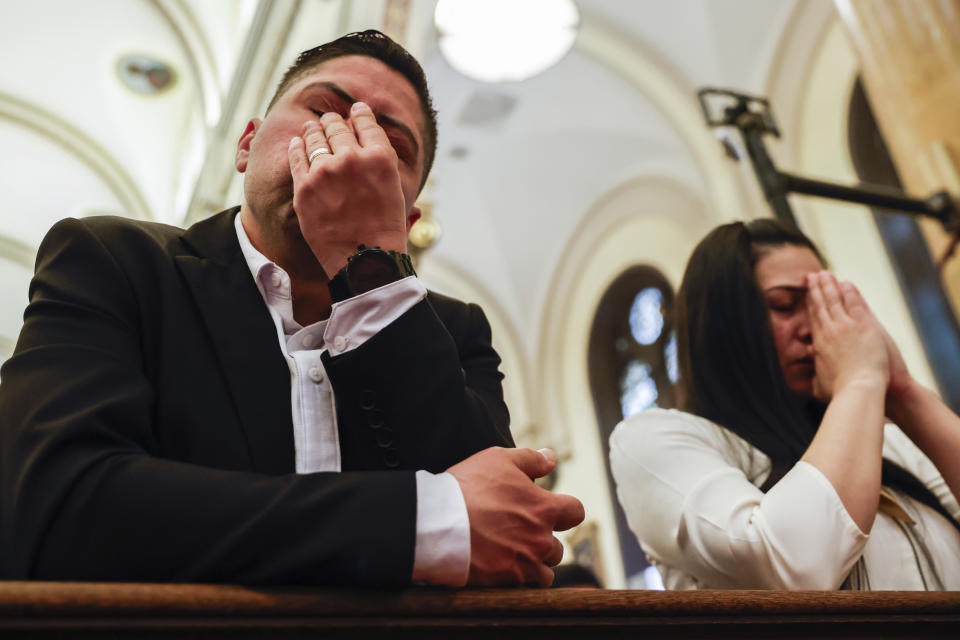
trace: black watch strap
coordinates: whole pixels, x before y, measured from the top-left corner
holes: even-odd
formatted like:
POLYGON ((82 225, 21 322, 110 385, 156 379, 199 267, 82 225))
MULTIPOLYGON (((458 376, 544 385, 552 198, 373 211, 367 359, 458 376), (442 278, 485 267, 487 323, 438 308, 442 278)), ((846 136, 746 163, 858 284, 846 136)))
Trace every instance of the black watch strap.
POLYGON ((379 247, 368 247, 362 244, 358 248, 357 253, 348 258, 348 263, 329 280, 328 286, 333 302, 339 302, 415 274, 409 255, 390 250, 384 250, 379 247))

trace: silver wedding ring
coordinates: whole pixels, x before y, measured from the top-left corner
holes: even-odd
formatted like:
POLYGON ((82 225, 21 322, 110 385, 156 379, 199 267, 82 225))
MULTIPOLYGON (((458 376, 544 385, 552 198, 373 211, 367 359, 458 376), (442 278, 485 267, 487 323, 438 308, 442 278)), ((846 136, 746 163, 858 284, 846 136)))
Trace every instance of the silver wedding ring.
POLYGON ((331 154, 331 150, 326 147, 321 147, 311 152, 307 161, 311 164, 317 156, 331 154))

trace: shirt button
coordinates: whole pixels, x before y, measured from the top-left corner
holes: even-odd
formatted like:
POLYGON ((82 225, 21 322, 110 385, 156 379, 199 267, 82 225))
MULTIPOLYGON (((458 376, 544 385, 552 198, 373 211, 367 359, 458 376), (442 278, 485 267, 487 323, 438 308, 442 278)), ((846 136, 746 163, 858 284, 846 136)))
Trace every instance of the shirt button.
POLYGON ((306 333, 302 338, 302 344, 308 349, 314 345, 316 341, 315 335, 310 333, 306 333))
POLYGON ((279 288, 282 283, 282 279, 280 274, 274 271, 271 275, 271 283, 274 288, 279 288))
POLYGON ((315 366, 308 369, 308 374, 311 380, 317 384, 321 383, 324 379, 324 375, 322 370, 319 367, 315 366))
POLYGON ((343 336, 336 336, 334 340, 334 346, 337 351, 344 351, 348 344, 347 339, 343 336))

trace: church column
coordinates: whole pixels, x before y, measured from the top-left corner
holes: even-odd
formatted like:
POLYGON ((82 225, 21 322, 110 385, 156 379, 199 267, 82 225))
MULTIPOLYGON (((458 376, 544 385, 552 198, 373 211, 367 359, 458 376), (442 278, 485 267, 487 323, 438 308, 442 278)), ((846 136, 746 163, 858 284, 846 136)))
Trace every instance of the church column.
MULTIPOLYGON (((848 35, 860 60, 862 77, 872 108, 901 178, 905 190, 913 196, 924 197, 945 188, 960 198, 960 46, 960 0, 834 0, 848 35)), ((935 220, 922 220, 920 224, 936 260, 943 256, 950 239, 935 220)), ((949 262, 943 272, 944 284, 953 303, 955 314, 960 308, 960 259, 959 255, 949 262)))

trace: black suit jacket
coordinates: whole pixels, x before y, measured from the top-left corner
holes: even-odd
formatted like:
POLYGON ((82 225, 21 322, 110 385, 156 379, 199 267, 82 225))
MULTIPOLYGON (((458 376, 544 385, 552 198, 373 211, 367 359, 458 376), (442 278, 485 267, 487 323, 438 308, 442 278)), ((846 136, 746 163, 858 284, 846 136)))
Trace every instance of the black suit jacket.
POLYGON ((24 324, 14 355, 3 365, 0 388, 0 566, 5 577, 49 579, 223 581, 249 583, 403 584, 410 581, 415 535, 416 498, 414 469, 438 472, 490 445, 513 445, 489 328, 481 309, 433 293, 356 350, 323 359, 336 398, 343 473, 295 474, 289 370, 278 343, 275 327, 241 253, 233 224, 234 208, 187 229, 115 218, 68 219, 55 225, 40 248, 24 324))

